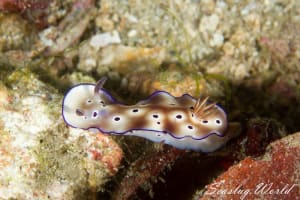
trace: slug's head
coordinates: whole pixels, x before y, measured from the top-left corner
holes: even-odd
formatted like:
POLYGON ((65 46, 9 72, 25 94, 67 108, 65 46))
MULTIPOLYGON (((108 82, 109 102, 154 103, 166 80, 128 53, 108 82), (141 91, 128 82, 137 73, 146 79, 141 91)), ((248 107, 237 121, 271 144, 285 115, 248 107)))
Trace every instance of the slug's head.
POLYGON ((208 97, 204 99, 198 99, 198 100, 194 106, 193 113, 193 115, 201 125, 202 128, 205 129, 210 130, 211 133, 215 133, 218 135, 223 136, 223 133, 226 131, 227 127, 227 118, 226 114, 222 108, 214 103, 208 102, 208 97))
POLYGON ((62 114, 65 121, 68 125, 74 127, 78 128, 87 129, 93 125, 96 119, 98 119, 103 112, 102 110, 109 104, 116 102, 106 91, 102 89, 102 87, 106 79, 107 78, 102 78, 96 85, 92 84, 80 84, 75 86, 68 91, 65 96, 63 100, 62 109, 62 114))

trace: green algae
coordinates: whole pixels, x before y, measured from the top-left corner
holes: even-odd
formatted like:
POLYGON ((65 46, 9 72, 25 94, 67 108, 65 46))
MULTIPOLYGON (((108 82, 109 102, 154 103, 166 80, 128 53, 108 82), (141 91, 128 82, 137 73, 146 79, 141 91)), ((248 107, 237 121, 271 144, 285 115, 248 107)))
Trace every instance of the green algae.
POLYGON ((65 141, 68 135, 68 131, 63 124, 53 127, 53 130, 41 133, 39 138, 37 138, 40 144, 31 150, 34 154, 38 164, 37 168, 36 179, 36 184, 43 189, 45 189, 51 185, 54 180, 60 180, 73 183, 78 186, 78 184, 85 184, 87 180, 86 179, 86 174, 85 170, 83 166, 83 152, 74 145, 66 144, 65 141))

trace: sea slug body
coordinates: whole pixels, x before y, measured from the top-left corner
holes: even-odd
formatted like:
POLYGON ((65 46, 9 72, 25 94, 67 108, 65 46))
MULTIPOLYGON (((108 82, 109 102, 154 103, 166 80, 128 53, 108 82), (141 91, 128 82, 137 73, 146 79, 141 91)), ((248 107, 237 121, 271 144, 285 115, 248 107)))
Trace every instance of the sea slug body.
POLYGON ((209 101, 208 98, 196 99, 186 93, 180 97, 175 97, 164 91, 156 91, 146 99, 134 105, 126 105, 119 102, 114 98, 103 88, 106 78, 102 78, 97 84, 80 84, 75 86, 68 91, 63 99, 62 110, 62 114, 66 124, 72 127, 88 130, 98 130, 104 133, 120 135, 132 135, 146 138, 152 141, 165 143, 181 149, 187 149, 205 152, 212 152, 224 145, 230 138, 225 134, 227 127, 227 118, 226 114, 222 108, 216 104, 209 101))

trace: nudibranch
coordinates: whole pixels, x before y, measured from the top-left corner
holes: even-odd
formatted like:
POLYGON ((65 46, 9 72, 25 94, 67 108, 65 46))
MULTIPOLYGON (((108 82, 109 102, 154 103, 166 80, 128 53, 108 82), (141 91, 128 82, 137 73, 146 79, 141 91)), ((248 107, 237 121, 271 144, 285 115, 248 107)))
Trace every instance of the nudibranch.
POLYGON ((131 135, 146 138, 152 141, 165 143, 181 149, 187 149, 205 152, 211 152, 219 148, 231 138, 226 135, 227 123, 227 116, 223 109, 215 103, 209 101, 208 98, 202 98, 196 99, 186 93, 180 97, 175 97, 164 91, 156 91, 146 99, 141 101, 134 105, 126 105, 118 101, 103 88, 106 78, 102 78, 97 84, 90 84, 88 83, 76 85, 68 91, 64 97, 62 107, 62 114, 65 121, 69 126, 92 131, 96 129, 104 133, 120 135, 131 135))

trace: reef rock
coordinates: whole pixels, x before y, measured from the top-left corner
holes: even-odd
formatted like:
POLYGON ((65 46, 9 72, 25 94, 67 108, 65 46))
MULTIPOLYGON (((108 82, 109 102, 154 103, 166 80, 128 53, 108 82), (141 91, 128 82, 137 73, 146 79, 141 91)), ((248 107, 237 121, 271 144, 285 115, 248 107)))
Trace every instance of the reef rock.
POLYGON ((35 199, 79 199, 96 198, 96 193, 110 177, 116 173, 122 156, 122 152, 118 145, 111 139, 107 136, 100 134, 90 133, 66 127, 61 116, 61 101, 62 97, 50 86, 43 83, 27 70, 10 73, 0 86, 0 199, 20 199, 24 200, 35 199))
POLYGON ((299 199, 299 186, 300 178, 299 180, 300 158, 300 132, 297 132, 274 142, 269 145, 266 154, 260 159, 255 159, 248 157, 232 167, 226 172, 216 179, 214 182, 207 186, 206 191, 200 200, 215 199, 231 200, 244 199, 299 199))

